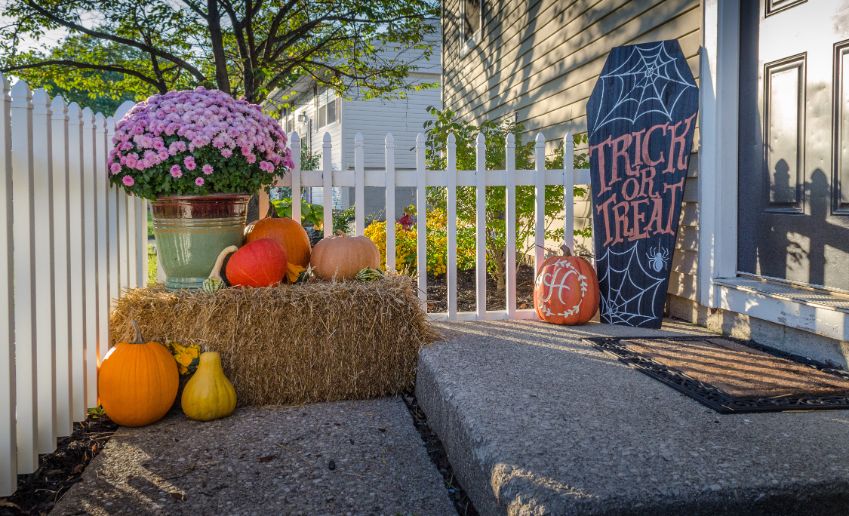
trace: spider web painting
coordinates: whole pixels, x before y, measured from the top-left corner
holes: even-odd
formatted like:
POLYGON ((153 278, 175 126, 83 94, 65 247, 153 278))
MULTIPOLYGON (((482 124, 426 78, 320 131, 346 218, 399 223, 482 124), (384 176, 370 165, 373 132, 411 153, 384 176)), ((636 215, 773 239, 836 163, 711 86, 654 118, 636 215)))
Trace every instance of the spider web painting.
POLYGON ((641 118, 647 116, 671 122, 682 99, 689 95, 697 95, 697 88, 685 60, 675 57, 676 52, 670 49, 672 42, 677 46, 677 42, 663 41, 655 43, 636 45, 620 48, 627 52, 620 63, 608 71, 609 62, 599 78, 598 85, 588 105, 588 111, 593 134, 610 123, 621 122, 635 124, 641 118))
POLYGON ((601 291, 601 317, 604 322, 621 325, 657 328, 661 326, 672 257, 674 253, 683 196, 698 107, 698 89, 677 40, 665 41, 618 47, 611 50, 587 105, 587 116, 593 213, 593 229, 596 265, 601 291))
POLYGON ((626 250, 616 251, 612 248, 607 248, 597 260, 597 267, 600 272, 599 281, 601 296, 601 319, 606 323, 636 327, 644 326, 653 327, 662 317, 663 303, 657 303, 658 299, 664 299, 667 280, 668 256, 661 255, 660 259, 651 251, 658 252, 657 247, 649 251, 642 251, 647 246, 641 246, 641 241, 636 241, 626 250))

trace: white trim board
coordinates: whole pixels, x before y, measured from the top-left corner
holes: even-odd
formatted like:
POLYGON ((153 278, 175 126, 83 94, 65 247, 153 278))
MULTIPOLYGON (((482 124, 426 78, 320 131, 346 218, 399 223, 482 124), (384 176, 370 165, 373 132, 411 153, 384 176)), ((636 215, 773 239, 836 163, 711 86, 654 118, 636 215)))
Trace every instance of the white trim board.
POLYGON ((738 129, 739 78, 740 0, 704 0, 703 45, 701 52, 700 116, 701 120, 699 163, 699 210, 700 216, 698 286, 698 302, 706 307, 718 308, 718 291, 713 284, 715 279, 736 277, 737 231, 738 129))
POLYGON ((747 315, 755 318, 773 322, 839 341, 845 341, 849 332, 849 313, 835 308, 811 303, 807 303, 761 292, 744 286, 743 279, 716 280, 715 287, 718 298, 718 308, 747 315))

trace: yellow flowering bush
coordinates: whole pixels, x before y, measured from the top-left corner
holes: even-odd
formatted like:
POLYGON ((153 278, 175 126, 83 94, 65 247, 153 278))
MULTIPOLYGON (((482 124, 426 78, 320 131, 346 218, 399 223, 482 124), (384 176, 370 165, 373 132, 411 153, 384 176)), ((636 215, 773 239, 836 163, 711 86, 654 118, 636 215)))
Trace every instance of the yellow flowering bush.
POLYGON ((184 376, 193 374, 197 368, 201 351, 200 346, 191 344, 185 345, 174 342, 170 342, 165 344, 174 357, 177 363, 180 375, 184 376))
MULTIPOLYGON (((434 276, 440 276, 445 274, 447 270, 447 216, 445 211, 437 208, 427 212, 426 226, 427 272, 434 276)), ((405 230, 402 224, 396 222, 396 272, 416 272, 416 257, 417 230, 415 224, 409 230, 405 230)), ((475 264, 475 241, 474 228, 461 225, 457 229, 457 261, 459 270, 468 270, 473 268, 475 264)), ((373 221, 364 231, 365 236, 372 240, 380 251, 381 259, 381 264, 385 269, 386 243, 386 221, 373 221)))

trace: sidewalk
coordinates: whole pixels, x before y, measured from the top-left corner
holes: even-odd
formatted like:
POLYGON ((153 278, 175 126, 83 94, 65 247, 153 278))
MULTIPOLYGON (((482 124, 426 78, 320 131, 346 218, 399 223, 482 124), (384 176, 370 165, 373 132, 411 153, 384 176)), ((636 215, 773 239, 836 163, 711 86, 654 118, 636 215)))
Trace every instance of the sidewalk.
POLYGON ((455 514, 441 477, 430 460, 405 405, 398 397, 375 400, 316 404, 300 407, 242 407, 231 417, 208 423, 193 422, 178 414, 151 426, 137 429, 119 429, 83 474, 83 480, 69 491, 55 509, 55 514, 329 514, 455 514))
MULTIPOLYGON (((561 327, 535 322, 490 322, 444 325, 446 341, 421 351, 416 391, 418 401, 446 449, 455 474, 480 514, 844 514, 849 506, 849 411, 720 415, 664 385, 628 367, 580 340, 589 336, 644 335, 660 333, 597 324, 580 327, 561 327)), ((703 333, 704 329, 669 321, 663 327, 676 333, 703 333)))

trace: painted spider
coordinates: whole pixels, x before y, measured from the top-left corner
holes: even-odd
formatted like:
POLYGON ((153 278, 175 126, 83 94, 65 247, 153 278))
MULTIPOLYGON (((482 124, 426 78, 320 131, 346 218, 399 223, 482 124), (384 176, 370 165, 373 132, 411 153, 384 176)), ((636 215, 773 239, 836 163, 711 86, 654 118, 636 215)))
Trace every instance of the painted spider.
POLYGON ((664 248, 655 248, 653 247, 645 254, 649 260, 650 267, 656 272, 660 272, 666 265, 669 259, 669 250, 664 248))

